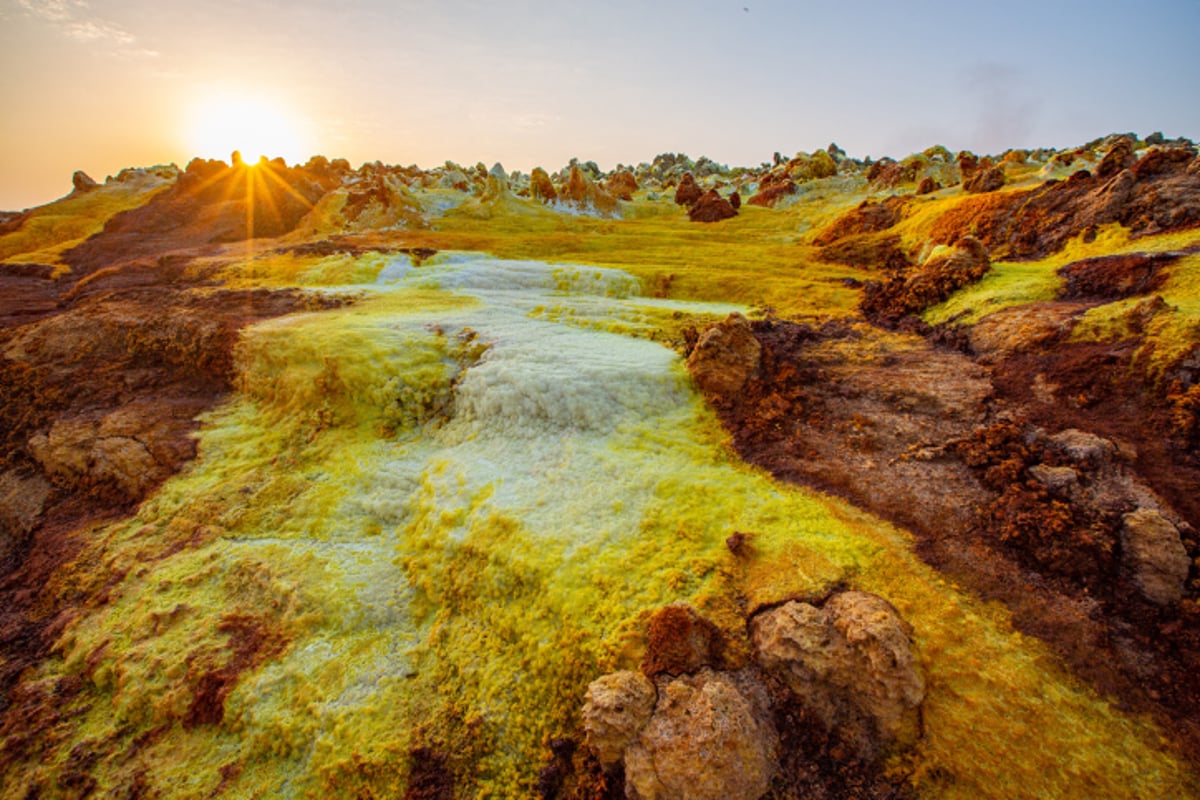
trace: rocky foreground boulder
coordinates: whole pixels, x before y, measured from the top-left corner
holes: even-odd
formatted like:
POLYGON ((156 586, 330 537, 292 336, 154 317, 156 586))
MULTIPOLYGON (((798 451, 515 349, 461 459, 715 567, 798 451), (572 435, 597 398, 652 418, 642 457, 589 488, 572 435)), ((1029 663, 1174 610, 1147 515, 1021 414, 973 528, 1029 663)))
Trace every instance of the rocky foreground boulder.
POLYGON ((759 800, 776 784, 788 786, 798 779, 785 766, 795 762, 797 754, 786 752, 796 732, 780 729, 779 722, 794 719, 782 710, 799 705, 804 725, 821 725, 828 740, 854 753, 852 760, 870 764, 886 751, 913 744, 920 736, 920 708, 925 692, 924 677, 912 641, 913 630, 886 600, 868 593, 847 590, 819 603, 792 601, 755 615, 750 621, 752 661, 734 670, 724 663, 721 632, 687 605, 666 606, 653 617, 642 671, 620 671, 600 677, 589 686, 582 713, 586 747, 606 773, 623 775, 626 797, 641 800, 759 800))

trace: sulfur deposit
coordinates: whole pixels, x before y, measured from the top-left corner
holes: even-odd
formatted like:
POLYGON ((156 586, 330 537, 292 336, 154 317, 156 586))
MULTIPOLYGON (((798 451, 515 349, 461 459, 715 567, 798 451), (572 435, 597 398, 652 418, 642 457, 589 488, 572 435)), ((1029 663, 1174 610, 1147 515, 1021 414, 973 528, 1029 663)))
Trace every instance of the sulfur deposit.
POLYGON ((0 217, 0 799, 40 797, 1045 798, 1200 797, 1200 461, 1200 162, 1192 142, 1120 133, 1069 149, 954 155, 945 146, 867 163, 834 146, 743 169, 674 153, 606 172, 589 160, 529 173, 449 162, 431 169, 329 160, 203 161, 128 170, 101 182, 77 172, 61 201, 0 217))

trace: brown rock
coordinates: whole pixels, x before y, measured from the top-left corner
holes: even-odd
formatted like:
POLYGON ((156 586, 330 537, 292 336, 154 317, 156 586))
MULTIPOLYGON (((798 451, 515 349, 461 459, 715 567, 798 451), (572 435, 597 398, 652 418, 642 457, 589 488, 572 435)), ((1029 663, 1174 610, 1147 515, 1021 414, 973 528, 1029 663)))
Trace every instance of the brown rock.
POLYGON ((761 182, 758 190, 747 202, 753 205, 764 207, 774 207, 781 198, 797 193, 797 184, 788 177, 786 173, 769 176, 761 182))
POLYGON ((921 181, 916 191, 916 195, 924 195, 929 194, 941 188, 941 185, 930 176, 926 176, 921 181))
POLYGON ((706 192, 689 208, 688 213, 689 219, 694 222, 716 222, 736 216, 738 213, 727 200, 721 197, 717 191, 713 189, 706 192))
POLYGON ((537 167, 533 169, 530 178, 530 190, 532 197, 546 203, 551 203, 557 200, 558 195, 553 185, 547 172, 542 167, 537 167))
POLYGON ((90 191, 94 189, 98 186, 97 182, 81 170, 73 172, 72 181, 75 193, 82 193, 90 191))
POLYGON ((1124 516, 1121 532, 1122 564, 1144 596, 1153 603, 1164 606, 1182 599, 1191 562, 1177 528, 1156 509, 1140 508, 1124 516))
POLYGON ((701 198, 702 192, 693 175, 689 171, 683 175, 676 190, 674 198, 675 203, 679 205, 690 206, 701 198))
POLYGON ((739 191, 735 191, 731 193, 729 198, 729 202, 732 207, 735 211, 740 209, 741 205, 741 197, 739 191))
POLYGON ((671 604, 659 610, 650 621, 647 650, 642 665, 642 671, 651 678, 662 673, 677 675, 695 672, 706 666, 719 667, 723 650, 723 636, 714 624, 697 614, 691 607, 684 604, 671 604))
POLYGON ((705 331, 687 361, 687 365, 695 381, 705 394, 731 400, 757 372, 761 359, 761 346, 754 336, 749 322, 742 314, 734 312, 721 322, 705 331))
POLYGON ((751 623, 752 638, 761 664, 784 679, 793 693, 831 729, 838 728, 864 753, 874 753, 882 745, 894 742, 911 743, 919 734, 919 707, 925 696, 925 682, 912 648, 911 628, 888 602, 875 595, 859 592, 845 592, 834 596, 821 608, 795 601, 756 616, 751 623))
POLYGON ((1132 168, 1138 179, 1166 174, 1186 167, 1196 156, 1197 152, 1194 147, 1153 147, 1135 163, 1132 168))
POLYGON ((764 693, 726 674, 705 670, 696 675, 675 679, 661 687, 652 718, 625 753, 626 796, 649 800, 756 800, 766 793, 776 769, 775 752, 778 736, 769 720, 764 693))
POLYGON ((985 245, 973 236, 963 236, 950 252, 933 256, 921 266, 905 274, 897 275, 882 282, 872 281, 865 284, 860 308, 869 319, 886 326, 894 326, 906 317, 915 314, 948 298, 953 292, 982 278, 990 270, 990 262, 985 245))
POLYGON ((561 193, 560 198, 567 201, 581 209, 597 211, 603 214, 610 214, 616 209, 618 202, 616 198, 598 186, 577 165, 573 164, 566 185, 561 193))
POLYGON ((824 246, 851 235, 880 232, 892 227, 903 218, 904 214, 912 199, 893 196, 879 202, 866 199, 853 209, 838 217, 817 236, 814 243, 824 246))
POLYGON ((583 725, 587 744, 606 769, 621 760, 627 747, 638 735, 649 720, 654 709, 656 697, 655 687, 642 673, 634 671, 622 671, 602 676, 588 686, 583 713, 583 725))
POLYGON ((1096 168, 1095 175, 1101 179, 1106 179, 1134 165, 1135 159, 1132 144, 1127 138, 1120 138, 1112 146, 1104 156, 1096 168))
POLYGON ((1003 167, 997 166, 993 166, 986 168, 981 168, 968 177, 964 177, 963 186, 964 191, 975 194, 984 193, 995 191, 1003 187, 1005 183, 1005 176, 1003 167))
POLYGON ((1059 296, 1066 299, 1089 299, 1116 300, 1157 291, 1166 280, 1167 274, 1162 268, 1179 259, 1179 253, 1133 253, 1096 257, 1073 262, 1059 269, 1057 273, 1065 279, 1065 284, 1059 296))
POLYGON ((0 473, 0 565, 7 561, 25 541, 32 530, 39 523, 51 491, 51 485, 42 476, 34 474, 22 474, 14 469, 0 473))

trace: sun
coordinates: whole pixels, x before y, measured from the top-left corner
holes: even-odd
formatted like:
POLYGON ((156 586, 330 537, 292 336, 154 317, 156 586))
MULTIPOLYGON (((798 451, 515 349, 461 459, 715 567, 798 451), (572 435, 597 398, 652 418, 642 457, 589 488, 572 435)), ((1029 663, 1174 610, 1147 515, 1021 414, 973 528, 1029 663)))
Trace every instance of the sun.
POLYGON ((277 99, 269 97, 257 97, 241 94, 219 93, 200 98, 193 104, 187 125, 186 137, 191 155, 229 160, 233 151, 239 151, 247 164, 253 165, 263 156, 270 158, 281 157, 290 163, 302 162, 310 156, 307 127, 303 120, 288 112, 277 99))

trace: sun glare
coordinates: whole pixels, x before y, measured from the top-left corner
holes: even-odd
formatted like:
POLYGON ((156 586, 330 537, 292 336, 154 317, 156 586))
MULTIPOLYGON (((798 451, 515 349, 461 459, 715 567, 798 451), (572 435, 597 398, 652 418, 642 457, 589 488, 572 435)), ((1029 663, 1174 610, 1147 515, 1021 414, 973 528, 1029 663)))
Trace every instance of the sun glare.
POLYGON ((269 158, 282 157, 290 163, 303 162, 310 156, 304 124, 273 100, 246 96, 226 95, 214 95, 200 100, 194 105, 188 123, 186 138, 192 155, 208 158, 217 158, 228 161, 233 151, 239 151, 247 164, 253 165, 263 156, 269 158))

